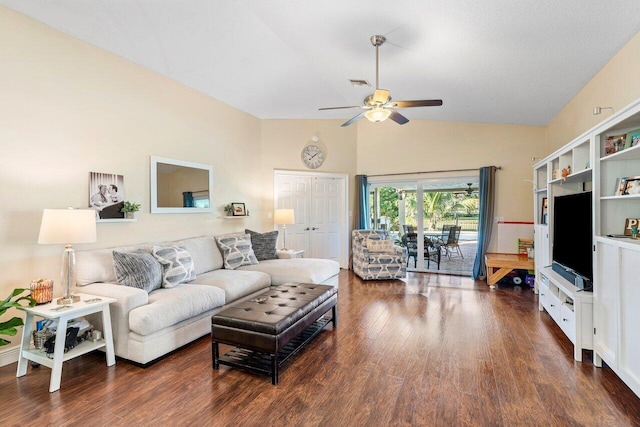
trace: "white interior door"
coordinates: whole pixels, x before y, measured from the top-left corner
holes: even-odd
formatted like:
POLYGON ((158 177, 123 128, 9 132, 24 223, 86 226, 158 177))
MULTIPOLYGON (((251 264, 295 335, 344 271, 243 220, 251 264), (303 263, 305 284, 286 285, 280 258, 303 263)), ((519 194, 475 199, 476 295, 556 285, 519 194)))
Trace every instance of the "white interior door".
POLYGON ((340 219, 340 214, 344 209, 342 205, 343 197, 344 180, 337 178, 328 178, 314 177, 312 182, 311 203, 311 208, 309 221, 311 226, 310 235, 310 253, 312 257, 319 258, 331 259, 340 262, 340 251, 341 233, 342 229, 340 219))
MULTIPOLYGON (((332 259, 340 263, 342 268, 348 268, 348 247, 347 176, 330 174, 275 171, 275 208, 290 208, 295 210, 295 224, 287 226, 286 245, 288 249, 300 249, 305 250, 305 257, 332 259)), ((283 247, 281 242, 278 247, 283 247)), ((275 225, 281 230, 281 226, 275 225)))
MULTIPOLYGON (((309 237, 310 239, 309 210, 310 212, 311 177, 283 174, 285 175, 277 175, 275 180, 277 199, 276 208, 290 209, 294 209, 295 223, 286 227, 286 249, 305 250, 306 255, 310 252, 309 237)), ((279 243, 278 248, 284 247, 282 227, 277 224, 273 224, 280 230, 279 243)))

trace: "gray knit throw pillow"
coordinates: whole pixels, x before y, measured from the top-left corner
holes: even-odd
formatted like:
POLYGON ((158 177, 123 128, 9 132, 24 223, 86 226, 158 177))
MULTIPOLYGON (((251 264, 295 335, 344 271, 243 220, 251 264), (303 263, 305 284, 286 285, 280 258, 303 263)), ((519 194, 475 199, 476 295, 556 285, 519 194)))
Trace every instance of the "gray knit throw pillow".
POLYGON ((162 270, 160 265, 156 259, 150 254, 145 252, 137 252, 129 253, 113 251, 113 262, 118 284, 145 290, 149 293, 150 292, 161 287, 162 281, 162 270))
POLYGON ((251 242, 254 253, 258 261, 277 259, 276 244, 278 236, 278 231, 276 230, 264 233, 260 233, 247 229, 244 231, 250 235, 251 242))

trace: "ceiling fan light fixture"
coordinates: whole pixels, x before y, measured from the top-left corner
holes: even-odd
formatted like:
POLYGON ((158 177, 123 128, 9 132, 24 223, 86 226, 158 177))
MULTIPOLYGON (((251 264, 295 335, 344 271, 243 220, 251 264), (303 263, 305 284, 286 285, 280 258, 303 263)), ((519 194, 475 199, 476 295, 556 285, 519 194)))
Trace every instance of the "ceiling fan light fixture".
POLYGON ((381 122, 387 119, 391 113, 391 110, 386 109, 379 107, 375 107, 365 112, 365 116, 369 121, 377 123, 377 122, 381 122))

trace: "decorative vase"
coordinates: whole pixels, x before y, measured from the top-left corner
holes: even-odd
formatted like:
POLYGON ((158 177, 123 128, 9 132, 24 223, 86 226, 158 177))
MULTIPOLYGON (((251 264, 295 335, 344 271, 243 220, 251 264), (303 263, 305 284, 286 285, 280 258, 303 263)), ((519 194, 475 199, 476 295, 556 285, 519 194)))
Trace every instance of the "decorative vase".
POLYGON ((125 219, 134 219, 134 212, 125 212, 125 219))

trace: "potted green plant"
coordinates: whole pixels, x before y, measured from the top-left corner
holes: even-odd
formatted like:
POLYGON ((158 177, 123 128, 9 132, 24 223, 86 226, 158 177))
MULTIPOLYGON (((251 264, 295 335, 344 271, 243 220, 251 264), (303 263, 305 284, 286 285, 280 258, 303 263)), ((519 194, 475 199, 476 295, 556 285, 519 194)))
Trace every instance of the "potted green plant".
POLYGON ((140 210, 140 204, 127 201, 125 201, 122 210, 121 208, 121 212, 125 213, 125 218, 128 219, 133 219, 134 217, 134 213, 140 210))
POLYGON ((226 215, 228 216, 232 216, 233 214, 233 206, 230 204, 228 204, 224 206, 224 210, 226 215))
MULTIPOLYGON (((0 318, 10 307, 22 307, 21 301, 27 301, 29 306, 31 307, 36 305, 36 300, 28 296, 22 296, 12 301, 12 297, 13 299, 25 291, 29 291, 29 289, 19 288, 14 290, 10 296, 0 303, 0 318)), ((6 321, 0 323, 0 335, 15 336, 17 332, 17 327, 22 326, 24 324, 22 319, 18 317, 14 317, 6 321)), ((11 342, 0 337, 0 346, 4 346, 11 342)))

